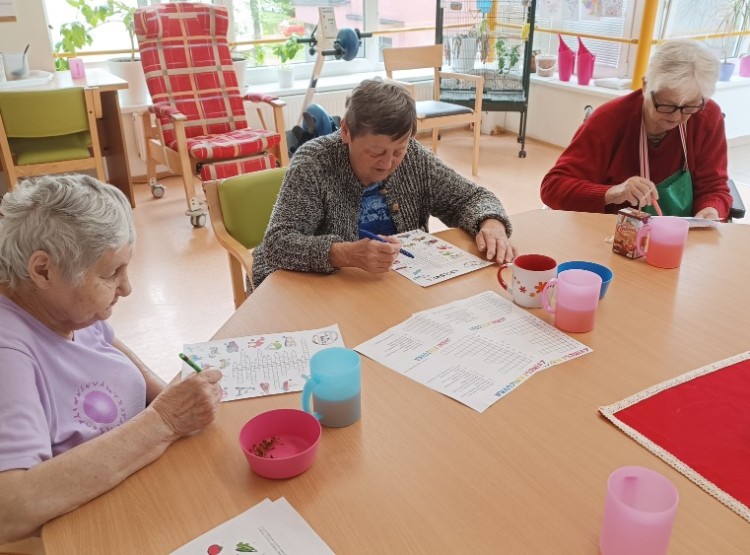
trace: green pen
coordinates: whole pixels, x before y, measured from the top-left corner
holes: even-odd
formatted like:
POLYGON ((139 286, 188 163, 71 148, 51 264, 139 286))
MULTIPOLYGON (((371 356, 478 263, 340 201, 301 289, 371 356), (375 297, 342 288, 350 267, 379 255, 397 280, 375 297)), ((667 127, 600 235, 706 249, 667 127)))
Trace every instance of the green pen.
POLYGON ((193 369, 198 373, 202 372, 202 368, 198 366, 195 362, 190 359, 183 353, 179 353, 178 356, 193 369))

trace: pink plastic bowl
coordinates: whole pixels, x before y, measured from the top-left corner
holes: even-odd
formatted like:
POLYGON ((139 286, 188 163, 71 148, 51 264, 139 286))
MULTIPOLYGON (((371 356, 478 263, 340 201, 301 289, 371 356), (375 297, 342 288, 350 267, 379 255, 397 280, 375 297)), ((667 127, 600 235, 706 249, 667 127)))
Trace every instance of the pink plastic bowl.
POLYGON ((252 470, 259 475, 267 478, 282 479, 299 475, 308 469, 314 462, 322 432, 321 425, 313 415, 298 409, 276 409, 256 415, 244 425, 239 436, 240 445, 252 470), (267 451, 267 456, 258 456, 255 451, 261 442, 273 439, 273 448, 267 451))

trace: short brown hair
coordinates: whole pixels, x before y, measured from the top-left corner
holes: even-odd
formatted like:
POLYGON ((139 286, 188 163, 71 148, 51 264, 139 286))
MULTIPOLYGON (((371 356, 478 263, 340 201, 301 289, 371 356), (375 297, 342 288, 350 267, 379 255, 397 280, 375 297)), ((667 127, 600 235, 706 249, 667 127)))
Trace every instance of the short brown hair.
POLYGON ((364 80, 358 86, 354 88, 351 95, 346 101, 346 112, 344 118, 352 138, 368 133, 388 136, 393 139, 401 138, 408 133, 412 136, 416 135, 417 125, 416 109, 414 99, 404 87, 392 82, 377 80, 364 80))

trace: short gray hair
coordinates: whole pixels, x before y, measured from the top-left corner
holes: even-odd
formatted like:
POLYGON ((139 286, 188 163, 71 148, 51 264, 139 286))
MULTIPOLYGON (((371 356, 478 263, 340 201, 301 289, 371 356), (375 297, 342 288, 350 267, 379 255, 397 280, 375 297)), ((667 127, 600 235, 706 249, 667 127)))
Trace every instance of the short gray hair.
POLYGON ((79 174, 67 174, 34 178, 22 181, 18 187, 4 196, 0 205, 0 283, 12 289, 30 279, 27 262, 35 251, 45 251, 73 286, 79 285, 87 272, 107 250, 120 248, 135 243, 135 232, 129 202, 121 191, 90 176, 79 174))
POLYGON ((367 133, 387 136, 393 139, 400 139, 408 133, 412 136, 416 135, 417 127, 416 106, 413 98, 405 87, 390 81, 385 81, 372 79, 363 81, 353 89, 351 96, 346 101, 346 111, 344 117, 352 139, 367 133))
POLYGON ((682 94, 681 102, 690 100, 697 92, 706 99, 713 95, 719 74, 719 61, 715 54, 704 45, 694 40, 684 39, 667 41, 658 47, 650 61, 645 77, 647 93, 667 90, 682 94))

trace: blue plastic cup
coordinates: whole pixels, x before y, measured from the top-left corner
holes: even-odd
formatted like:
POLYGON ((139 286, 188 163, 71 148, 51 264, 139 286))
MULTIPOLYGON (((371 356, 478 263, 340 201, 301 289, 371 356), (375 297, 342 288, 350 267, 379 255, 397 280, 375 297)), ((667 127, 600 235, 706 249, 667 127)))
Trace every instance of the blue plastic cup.
POLYGON ((361 365, 360 356, 355 351, 341 347, 330 347, 317 352, 310 359, 310 375, 303 389, 302 398, 302 409, 317 418, 322 425, 329 427, 345 427, 358 421, 361 416, 361 365))
POLYGON ((569 261, 559 264, 557 270, 558 274, 563 271, 573 269, 580 269, 590 271, 600 276, 602 280, 599 299, 603 299, 614 276, 613 270, 603 265, 597 263, 586 261, 569 261))

